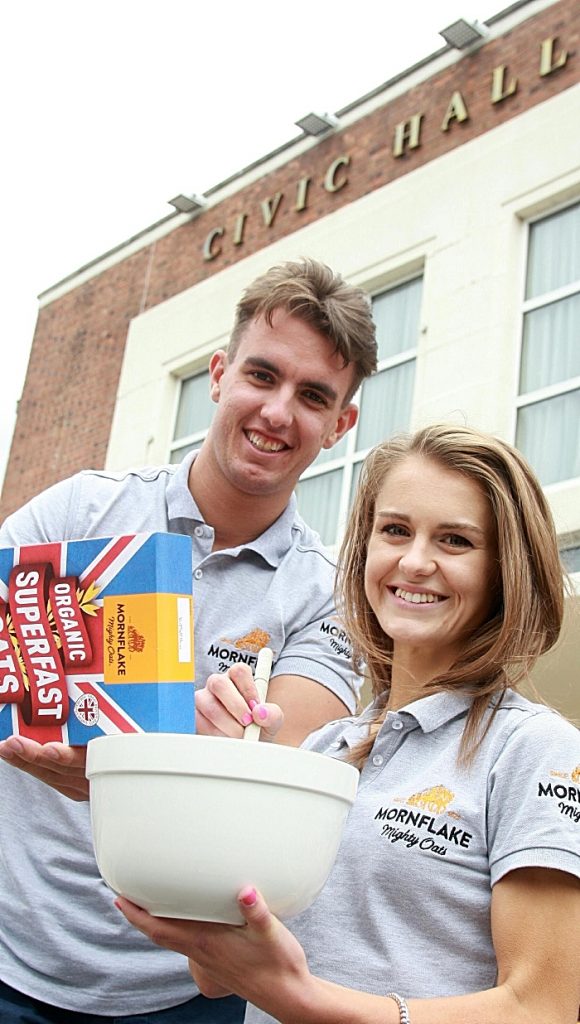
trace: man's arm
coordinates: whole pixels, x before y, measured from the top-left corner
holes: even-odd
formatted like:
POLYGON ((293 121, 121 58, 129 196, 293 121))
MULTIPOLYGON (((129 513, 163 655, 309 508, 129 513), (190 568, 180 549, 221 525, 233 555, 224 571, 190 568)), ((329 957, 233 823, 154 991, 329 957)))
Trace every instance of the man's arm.
POLYGON ((275 742, 298 747, 308 735, 326 723, 349 715, 349 710, 339 697, 325 686, 309 678, 292 675, 280 675, 271 680, 268 691, 268 701, 278 705, 284 710, 284 721, 275 737, 275 742))
MULTIPOLYGON (((297 747, 308 734, 327 722, 348 715, 348 709, 334 693, 314 680, 299 676, 282 675, 271 680, 268 692, 268 703, 262 707, 266 713, 266 719, 261 718, 259 709, 250 711, 249 702, 257 697, 251 674, 243 665, 229 671, 236 679, 236 686, 229 676, 212 676, 207 687, 195 694, 198 705, 198 729, 199 733, 242 737, 245 725, 244 716, 249 716, 264 728, 264 738, 275 738, 276 742, 297 747), (276 705, 283 709, 284 715, 279 714, 276 705)), ((15 736, 0 742, 0 757, 12 765, 30 774, 72 800, 82 801, 89 799, 89 784, 85 775, 86 747, 71 747, 60 743, 40 744, 32 740, 15 736)))

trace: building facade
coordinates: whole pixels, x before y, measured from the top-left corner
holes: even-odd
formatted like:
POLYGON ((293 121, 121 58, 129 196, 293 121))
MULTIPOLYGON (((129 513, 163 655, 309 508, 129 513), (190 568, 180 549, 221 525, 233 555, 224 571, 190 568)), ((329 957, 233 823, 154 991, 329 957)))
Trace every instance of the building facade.
MULTIPOLYGON (((246 284, 280 260, 310 255, 322 260, 371 294, 379 339, 379 371, 361 388, 359 424, 337 447, 323 453, 298 486, 300 510, 331 547, 340 535, 362 459, 371 446, 394 431, 444 419, 480 427, 515 443, 536 467, 554 512, 564 560, 577 581, 580 576, 580 4, 576 0, 523 0, 488 21, 486 38, 463 51, 449 45, 337 114, 338 124, 317 138, 303 134, 208 192, 202 211, 173 214, 51 288, 40 297, 40 311, 2 494, 3 515, 46 486, 85 466, 116 468, 175 461, 204 437, 213 410, 207 394, 207 361, 214 349, 227 346, 235 304, 246 284)), ((580 697, 573 691, 580 657, 580 597, 568 599, 568 628, 557 650, 542 663, 536 680, 548 699, 580 718, 580 697)))

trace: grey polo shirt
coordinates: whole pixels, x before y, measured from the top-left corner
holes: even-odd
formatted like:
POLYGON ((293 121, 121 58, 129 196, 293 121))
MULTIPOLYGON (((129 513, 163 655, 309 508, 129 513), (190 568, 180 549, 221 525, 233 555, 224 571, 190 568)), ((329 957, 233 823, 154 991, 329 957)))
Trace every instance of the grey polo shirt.
MULTIPOLYGON (((407 997, 426 998, 479 991, 496 984, 496 962, 491 939, 490 908, 492 886, 511 870, 528 866, 554 868, 580 876, 580 732, 556 713, 509 690, 469 771, 458 767, 457 756, 470 698, 446 693, 433 694, 387 715, 363 771, 356 801, 349 815, 337 860, 329 881, 311 908, 288 923, 306 950, 311 972, 334 982, 376 994, 395 990, 407 997)), ((340 758, 368 732, 369 709, 359 718, 333 723, 309 737, 304 746, 340 758)), ((255 1024, 272 1018, 249 1006, 246 1020, 255 1024)))
POLYGON ((269 645, 275 654, 272 675, 291 674, 312 678, 335 693, 352 712, 360 682, 350 667, 350 646, 336 619, 333 597, 335 565, 316 534, 299 516, 294 495, 282 515, 259 538, 243 546, 212 552, 214 529, 205 522, 187 487, 189 469, 196 453, 190 453, 181 464, 116 473, 85 471, 54 486, 7 519, 0 532, 0 546, 131 533, 160 531, 186 534, 193 540, 192 577, 194 600, 196 685, 203 685, 211 672, 222 672, 237 661, 255 666, 258 647, 269 645))
MULTIPOLYGON (((192 575, 195 607, 196 681, 203 684, 208 674, 242 660, 254 665, 257 649, 268 642, 276 654, 273 675, 288 673, 310 677, 336 694, 350 709, 354 708, 357 680, 349 666, 347 644, 335 618, 332 595, 335 567, 318 539, 297 514, 294 498, 271 528, 251 544, 212 554, 213 529, 205 523, 186 486, 192 455, 180 465, 122 473, 84 472, 51 488, 5 521, 0 533, 0 547, 137 532, 167 531, 191 535, 193 546, 192 575)), ((117 1017, 161 1009, 187 1000, 197 993, 183 956, 158 948, 127 924, 113 905, 113 896, 99 876, 93 854, 88 805, 73 803, 31 777, 0 763, 0 977, 9 985, 44 1002, 82 1012, 117 1017)))

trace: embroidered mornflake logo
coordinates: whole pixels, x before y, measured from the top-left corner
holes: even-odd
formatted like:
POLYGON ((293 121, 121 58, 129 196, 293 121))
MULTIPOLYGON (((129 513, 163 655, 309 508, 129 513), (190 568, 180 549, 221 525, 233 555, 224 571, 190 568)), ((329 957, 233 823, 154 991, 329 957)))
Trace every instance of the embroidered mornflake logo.
POLYGON ((580 764, 570 772, 559 770, 551 770, 550 775, 551 779, 547 782, 538 781, 538 798, 548 797, 556 801, 559 812, 576 823, 580 823, 580 764), (564 780, 560 782, 551 781, 552 778, 564 780))
POLYGON ((209 644, 208 657, 218 659, 217 671, 224 674, 232 664, 248 664, 252 670, 257 666, 257 655, 263 647, 271 646, 269 633, 260 628, 256 628, 234 641, 227 638, 222 638, 216 643, 209 644))
POLYGON ((329 638, 329 645, 334 652, 348 659, 352 657, 352 649, 349 636, 340 625, 337 620, 322 620, 320 627, 320 631, 324 636, 329 638))
POLYGON ((449 848, 457 847, 468 849, 473 838, 471 833, 453 822, 461 821, 460 814, 448 808, 456 795, 446 787, 439 784, 421 791, 401 801, 407 806, 394 806, 378 809, 374 819, 383 822, 381 836, 393 844, 400 842, 409 849, 414 847, 440 857, 446 856, 449 848))

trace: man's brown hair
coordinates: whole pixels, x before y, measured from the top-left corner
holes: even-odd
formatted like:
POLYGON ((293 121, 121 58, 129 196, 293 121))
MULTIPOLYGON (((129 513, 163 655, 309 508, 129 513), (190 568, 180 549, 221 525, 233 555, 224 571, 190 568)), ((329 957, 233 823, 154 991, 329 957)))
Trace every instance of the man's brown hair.
POLYGON ((228 349, 228 356, 233 359, 244 331, 249 324, 262 316, 271 327, 274 312, 281 309, 303 321, 327 337, 343 360, 354 367, 353 381, 344 403, 349 402, 362 381, 377 369, 377 349, 371 301, 363 290, 348 284, 326 265, 313 259, 304 259, 297 261, 289 261, 273 267, 250 284, 244 292, 237 306, 235 320, 228 349))

